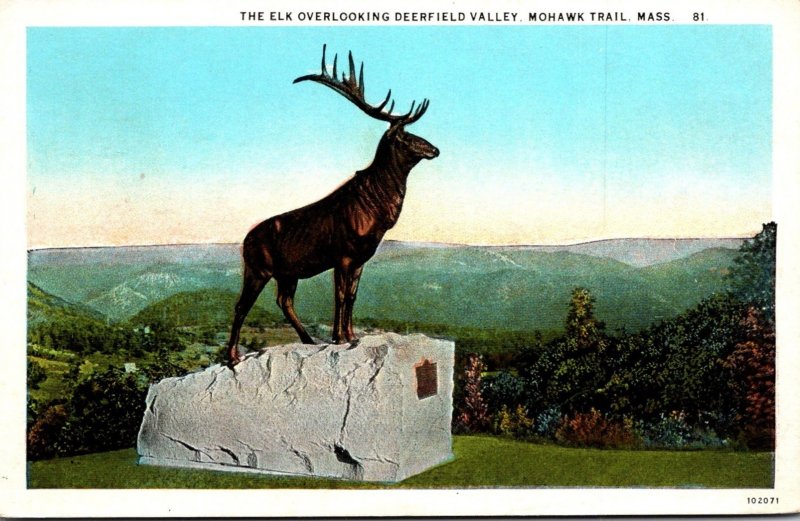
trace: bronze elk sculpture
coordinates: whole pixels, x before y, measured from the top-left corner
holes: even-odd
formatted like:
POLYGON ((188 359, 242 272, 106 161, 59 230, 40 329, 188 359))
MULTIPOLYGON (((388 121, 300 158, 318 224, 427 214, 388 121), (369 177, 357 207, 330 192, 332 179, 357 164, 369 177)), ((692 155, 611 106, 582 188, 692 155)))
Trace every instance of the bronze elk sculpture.
POLYGON ((439 150, 423 138, 405 131, 405 127, 419 120, 427 110, 429 102, 426 98, 415 110, 415 101, 408 113, 393 115, 394 101, 384 110, 391 97, 391 89, 380 104, 374 106, 367 103, 364 97, 363 63, 357 80, 352 54, 349 54, 349 75, 342 74, 341 81, 337 76, 335 56, 332 75, 327 72, 324 45, 321 73, 298 77, 294 82, 313 81, 333 89, 371 117, 388 123, 389 127, 382 136, 371 164, 357 173, 336 190, 317 202, 270 218, 255 226, 244 239, 242 251, 244 263, 242 292, 237 302, 227 352, 228 362, 232 366, 239 362, 238 345, 240 331, 246 316, 268 281, 273 277, 277 284, 277 303, 303 343, 313 344, 314 340, 306 331, 294 310, 293 301, 299 279, 309 278, 332 268, 334 272, 335 307, 332 336, 333 343, 352 342, 356 339, 353 331, 352 314, 363 266, 374 254, 385 233, 397 223, 404 200, 409 172, 423 159, 432 159, 438 156, 439 150))

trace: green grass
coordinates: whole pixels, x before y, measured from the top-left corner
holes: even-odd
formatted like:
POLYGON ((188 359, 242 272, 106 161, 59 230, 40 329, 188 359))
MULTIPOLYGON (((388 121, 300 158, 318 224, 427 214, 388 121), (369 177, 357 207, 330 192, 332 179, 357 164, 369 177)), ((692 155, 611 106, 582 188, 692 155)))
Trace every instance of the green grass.
POLYGON ((327 479, 262 475, 140 466, 136 464, 136 451, 132 449, 29 463, 30 488, 270 488, 458 488, 483 487, 658 487, 681 488, 771 488, 773 484, 773 453, 756 453, 721 451, 637 451, 573 449, 549 445, 532 444, 486 436, 454 436, 455 459, 397 484, 358 483, 327 479))

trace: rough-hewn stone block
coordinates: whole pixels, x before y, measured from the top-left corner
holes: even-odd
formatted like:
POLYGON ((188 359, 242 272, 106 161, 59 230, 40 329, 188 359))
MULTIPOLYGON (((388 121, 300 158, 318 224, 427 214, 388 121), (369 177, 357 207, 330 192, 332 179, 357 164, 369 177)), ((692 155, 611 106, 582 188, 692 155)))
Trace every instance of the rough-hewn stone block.
POLYGON ((218 365, 179 378, 168 378, 151 387, 147 397, 147 407, 138 438, 139 463, 160 465, 322 476, 369 481, 398 481, 451 458, 451 428, 454 343, 418 335, 404 336, 390 333, 363 337, 355 346, 294 344, 267 348, 263 352, 250 354, 233 369, 218 365))

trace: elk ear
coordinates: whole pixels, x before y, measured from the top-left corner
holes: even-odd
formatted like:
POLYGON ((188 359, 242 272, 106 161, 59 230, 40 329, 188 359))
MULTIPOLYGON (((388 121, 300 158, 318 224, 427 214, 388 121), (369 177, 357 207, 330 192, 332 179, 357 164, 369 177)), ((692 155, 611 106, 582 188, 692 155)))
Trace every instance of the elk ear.
POLYGON ((387 136, 392 137, 394 137, 404 132, 404 124, 402 123, 395 123, 390 125, 389 129, 387 131, 387 136))

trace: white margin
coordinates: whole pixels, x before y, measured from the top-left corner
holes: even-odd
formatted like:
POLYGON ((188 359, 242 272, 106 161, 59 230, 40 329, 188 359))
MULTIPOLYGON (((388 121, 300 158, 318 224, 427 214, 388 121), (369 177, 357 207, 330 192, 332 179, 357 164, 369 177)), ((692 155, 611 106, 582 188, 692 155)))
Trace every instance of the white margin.
POLYGON ((265 22, 241 22, 239 11, 301 10, 394 10, 394 4, 386 3, 380 8, 351 0, 337 2, 336 6, 318 1, 289 2, 140 0, 106 1, 93 0, 47 1, 0 0, 0 159, 3 187, 0 191, 3 215, 0 281, 4 307, 0 320, 5 355, 0 381, 0 437, 0 516, 58 517, 62 516, 189 517, 235 516, 522 515, 761 514, 800 511, 800 403, 797 383, 800 366, 800 323, 797 304, 800 225, 798 218, 800 174, 800 126, 798 64, 800 60, 800 3, 790 0, 758 2, 713 0, 648 2, 618 1, 494 1, 490 7, 477 1, 404 1, 398 11, 568 11, 608 11, 669 10, 676 19, 668 24, 692 24, 691 13, 703 11, 709 24, 770 24, 774 34, 774 218, 778 225, 778 443, 775 490, 563 489, 391 490, 386 491, 312 490, 27 490, 24 433, 26 256, 25 217, 25 31, 27 26, 102 26, 155 25, 178 26, 254 26, 265 22), (779 506, 747 505, 747 496, 780 496, 779 506))

